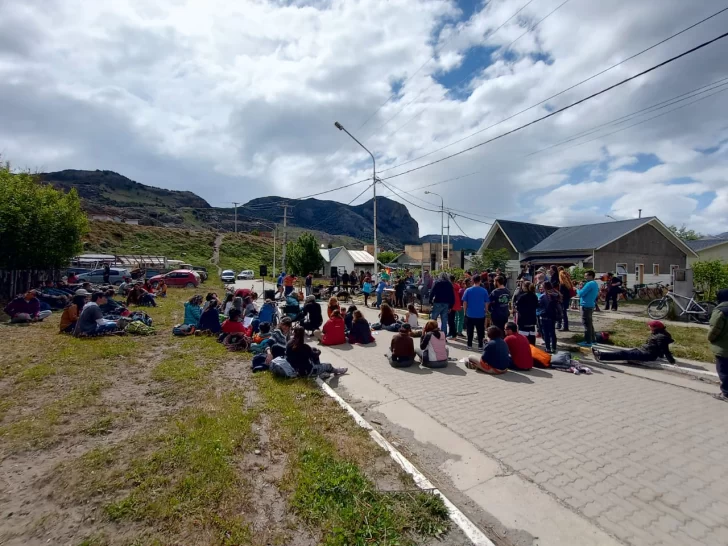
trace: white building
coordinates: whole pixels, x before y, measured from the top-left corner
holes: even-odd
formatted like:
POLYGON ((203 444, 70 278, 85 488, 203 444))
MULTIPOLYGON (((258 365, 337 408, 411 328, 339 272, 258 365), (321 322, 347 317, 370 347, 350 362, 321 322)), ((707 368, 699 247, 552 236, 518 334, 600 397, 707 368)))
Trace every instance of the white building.
POLYGON ((374 258, 368 251, 348 250, 344 247, 339 247, 330 249, 319 249, 324 261, 324 265, 321 272, 326 277, 331 276, 331 270, 335 267, 340 276, 344 271, 348 272, 365 270, 373 272, 374 266, 374 258))

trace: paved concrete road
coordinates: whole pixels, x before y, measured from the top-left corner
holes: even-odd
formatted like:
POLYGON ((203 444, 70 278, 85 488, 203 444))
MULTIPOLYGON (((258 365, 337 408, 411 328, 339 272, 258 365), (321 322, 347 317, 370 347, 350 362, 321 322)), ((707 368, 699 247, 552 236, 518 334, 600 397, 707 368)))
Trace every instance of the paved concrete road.
MULTIPOLYGON (((489 376, 466 369, 462 363, 452 363, 446 370, 392 369, 383 356, 392 334, 380 332, 375 346, 323 348, 324 360, 350 368, 350 375, 342 377, 334 387, 369 418, 382 424, 383 432, 400 445, 475 521, 498 530, 514 544, 574 546, 625 544, 633 545, 716 546, 728 544, 728 405, 696 390, 647 378, 595 369, 595 375, 581 376, 546 370, 489 376)), ((463 343, 453 343, 451 351, 457 359, 466 355, 463 343)), ((374 311, 366 310, 369 319, 377 317, 374 311)))

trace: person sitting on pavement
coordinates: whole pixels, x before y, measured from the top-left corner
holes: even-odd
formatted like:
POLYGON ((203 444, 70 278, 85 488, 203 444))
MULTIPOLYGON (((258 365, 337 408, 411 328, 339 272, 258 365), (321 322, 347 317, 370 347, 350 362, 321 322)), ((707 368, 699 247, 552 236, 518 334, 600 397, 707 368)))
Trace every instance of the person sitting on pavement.
POLYGON ((446 367, 448 363, 449 349, 446 344, 446 336, 440 329, 435 320, 429 320, 424 327, 422 337, 420 341, 420 349, 415 351, 420 358, 423 366, 431 368, 442 368, 446 367))
POLYGON ((313 333, 314 331, 319 329, 323 323, 322 311, 320 305, 316 300, 315 296, 311 295, 306 297, 306 302, 300 314, 299 319, 305 331, 313 333))
POLYGON ((419 329, 419 315, 414 304, 409 304, 407 308, 408 312, 407 317, 407 323, 410 325, 411 329, 419 329))
POLYGON ((199 321, 198 331, 202 332, 206 332, 210 334, 218 334, 221 332, 220 315, 220 311, 217 299, 213 299, 207 302, 204 310, 201 314, 199 321))
POLYGON ((343 375, 347 372, 347 368, 335 368, 330 364, 320 363, 320 351, 305 343, 304 337, 306 332, 302 326, 297 326, 293 328, 291 340, 287 343, 285 355, 286 360, 297 373, 299 377, 313 377, 325 375, 343 375))
POLYGON ((354 305, 350 305, 347 310, 346 314, 344 318, 347 334, 351 331, 353 322, 353 315, 356 310, 357 312, 357 307, 354 305))
POLYGON ((508 346, 502 338, 502 332, 497 326, 490 326, 487 331, 488 341, 481 356, 473 355, 469 355, 466 365, 469 369, 476 369, 488 374, 499 375, 507 372, 512 365, 508 346))
POLYGON ((352 344, 358 344, 357 343, 365 345, 375 341, 371 333, 371 329, 369 324, 361 312, 358 310, 353 312, 353 318, 352 327, 349 333, 349 343, 352 344))
POLYGON ((528 339, 523 335, 518 332, 518 326, 513 322, 508 322, 505 327, 505 332, 506 336, 504 340, 509 350, 512 365, 511 368, 515 370, 530 370, 533 366, 533 360, 531 352, 531 345, 528 339))
POLYGON ((380 308, 379 319, 380 324, 383 329, 390 331, 398 331, 401 323, 400 324, 398 320, 398 316, 394 312, 391 306, 387 303, 383 303, 380 308))
POLYGON ((87 291, 80 289, 76 291, 76 292, 70 304, 65 308, 61 317, 60 326, 60 333, 64 333, 73 334, 75 330, 75 326, 82 311, 87 302, 90 295, 87 291))
POLYGON ((78 337, 83 336, 93 336, 113 333, 118 330, 118 323, 104 318, 100 306, 106 304, 106 297, 105 292, 94 292, 91 296, 91 301, 85 305, 77 321, 74 331, 74 335, 78 337))
POLYGON ((708 333, 708 340, 711 344, 710 348, 715 356, 716 364, 716 370, 719 376, 721 393, 712 395, 719 400, 728 401, 728 289, 723 289, 718 291, 717 296, 718 305, 714 310, 710 318, 710 329, 708 333))
POLYGON ((329 299, 327 307, 327 317, 330 318, 334 310, 340 309, 340 304, 337 297, 333 296, 329 299))
POLYGON ((395 368, 399 368, 410 367, 415 361, 416 353, 414 345, 414 341, 411 335, 411 327, 408 323, 404 323, 400 328, 398 333, 393 336, 390 345, 390 349, 386 355, 391 366, 395 368))
POLYGON ((202 295, 195 295, 188 300, 184 305, 184 324, 198 328, 201 315, 201 311, 202 295))
POLYGON ((645 344, 639 348, 613 351, 606 351, 592 347, 592 351, 597 361, 628 361, 649 362, 654 361, 664 356, 670 364, 674 364, 675 360, 672 355, 669 346, 674 340, 661 321, 653 320, 648 323, 651 332, 645 344))
POLYGON ((322 330, 317 330, 314 334, 317 339, 324 345, 329 346, 339 345, 347 343, 346 334, 346 326, 340 310, 335 310, 329 319, 324 325, 322 330))
POLYGON ((41 310, 41 305, 38 298, 39 292, 36 290, 30 290, 22 296, 19 296, 14 299, 4 308, 4 312, 11 317, 10 323, 23 323, 38 322, 43 320, 52 314, 52 310, 41 310))

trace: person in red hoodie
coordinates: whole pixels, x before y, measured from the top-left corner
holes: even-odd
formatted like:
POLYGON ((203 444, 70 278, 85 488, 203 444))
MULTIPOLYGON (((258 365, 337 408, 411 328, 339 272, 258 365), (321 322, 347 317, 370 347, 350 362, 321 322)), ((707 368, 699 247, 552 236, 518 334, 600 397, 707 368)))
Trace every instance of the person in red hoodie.
POLYGON ((529 341, 527 337, 519 333, 517 325, 513 322, 508 322, 505 327, 506 336, 505 341, 508 346, 512 363, 511 368, 517 370, 530 370, 533 366, 533 359, 529 341))
POLYGON ((462 306, 461 293, 462 287, 456 280, 455 276, 451 274, 450 281, 453 285, 454 297, 454 304, 450 310, 448 316, 448 325, 449 339, 454 340, 456 339, 458 335, 462 336, 464 314, 462 310, 462 306))
POLYGON ((313 334, 323 345, 330 346, 343 344, 347 343, 346 334, 346 325, 341 313, 340 309, 335 309, 332 313, 330 318, 324 325, 322 331, 318 330, 313 334))

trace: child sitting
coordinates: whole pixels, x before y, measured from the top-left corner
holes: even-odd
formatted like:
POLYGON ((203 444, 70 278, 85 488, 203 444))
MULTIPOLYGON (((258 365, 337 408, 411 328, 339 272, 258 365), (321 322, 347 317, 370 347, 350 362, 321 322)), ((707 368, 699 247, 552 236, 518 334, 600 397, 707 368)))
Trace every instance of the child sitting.
POLYGON ((247 350, 250 345, 250 336, 252 333, 250 328, 245 328, 242 321, 242 314, 239 309, 234 308, 230 310, 229 319, 225 320, 222 325, 222 332, 221 341, 228 349, 234 351, 247 350))

